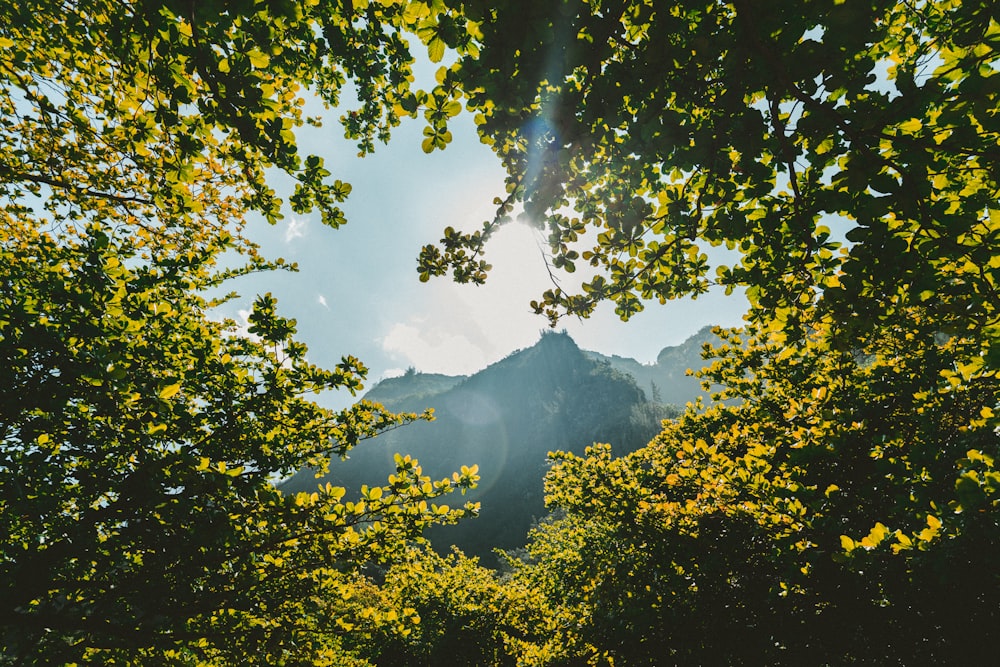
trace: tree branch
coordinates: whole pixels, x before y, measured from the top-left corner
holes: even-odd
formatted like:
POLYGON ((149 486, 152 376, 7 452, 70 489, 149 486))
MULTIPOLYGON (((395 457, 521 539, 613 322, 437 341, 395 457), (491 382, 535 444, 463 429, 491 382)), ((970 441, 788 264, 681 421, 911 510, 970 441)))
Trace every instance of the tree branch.
POLYGON ((132 195, 122 195, 90 188, 76 186, 63 180, 42 175, 18 171, 8 164, 0 163, 0 178, 6 181, 24 180, 33 183, 75 192, 84 196, 101 198, 120 203, 137 203, 147 205, 153 205, 152 200, 132 195))

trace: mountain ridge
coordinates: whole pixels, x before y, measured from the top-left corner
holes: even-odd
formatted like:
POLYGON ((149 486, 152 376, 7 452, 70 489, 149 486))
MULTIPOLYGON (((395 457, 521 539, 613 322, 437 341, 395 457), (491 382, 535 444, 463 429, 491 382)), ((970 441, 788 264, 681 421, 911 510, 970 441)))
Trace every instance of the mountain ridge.
POLYGON ((687 374, 687 369, 698 370, 707 363, 701 356, 704 343, 719 341, 712 331, 713 326, 705 326, 678 345, 665 347, 658 353, 655 363, 644 364, 634 359, 617 355, 607 355, 592 351, 585 352, 593 359, 610 363, 613 367, 632 376, 651 400, 660 403, 682 406, 700 396, 707 400, 710 394, 701 387, 701 379, 687 374))
MULTIPOLYGON (((493 548, 510 549, 522 546, 531 523, 545 514, 542 479, 548 467, 548 452, 560 450, 581 454, 593 442, 608 442, 617 456, 644 446, 660 429, 660 420, 678 415, 678 409, 651 400, 649 386, 644 390, 626 370, 634 360, 612 359, 581 350, 566 332, 545 332, 533 346, 521 349, 469 376, 450 376, 409 371, 401 377, 383 379, 364 395, 394 411, 419 412, 433 407, 436 419, 389 432, 352 451, 348 460, 334 462, 328 475, 317 481, 311 471, 301 471, 282 485, 288 491, 308 490, 327 481, 350 489, 381 482, 394 471, 394 454, 411 454, 432 478, 448 476, 462 465, 479 464, 480 485, 464 498, 482 503, 480 517, 427 532, 434 546, 445 550, 453 544, 489 563, 495 559, 493 548)), ((656 366, 642 380, 651 383, 683 372, 656 366)), ((693 401, 690 381, 680 391, 664 386, 668 396, 682 395, 693 401)))

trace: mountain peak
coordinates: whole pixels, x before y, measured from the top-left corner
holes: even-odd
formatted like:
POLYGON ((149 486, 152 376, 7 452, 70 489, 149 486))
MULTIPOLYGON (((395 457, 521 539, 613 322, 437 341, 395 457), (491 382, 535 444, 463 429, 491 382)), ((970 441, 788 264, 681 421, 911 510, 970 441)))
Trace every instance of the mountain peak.
MULTIPOLYGON (((660 420, 678 415, 676 410, 662 405, 664 395, 682 404, 699 392, 698 381, 683 376, 684 368, 644 366, 632 359, 606 357, 582 351, 566 331, 544 331, 535 345, 515 352, 469 377, 412 372, 380 382, 364 397, 381 402, 394 411, 419 412, 433 407, 436 419, 430 423, 418 423, 385 434, 351 452, 349 461, 335 461, 326 480, 353 490, 364 484, 382 483, 394 470, 394 453, 408 454, 419 460, 426 474, 434 478, 448 476, 462 465, 479 464, 481 483, 465 499, 482 502, 481 517, 427 533, 437 547, 457 546, 492 563, 494 548, 509 549, 522 546, 532 521, 545 514, 542 478, 548 468, 547 455, 555 449, 580 453, 594 442, 610 443, 619 456, 644 445, 660 430, 660 420), (656 374, 636 380, 643 369, 656 374)), ((310 491, 317 483, 311 471, 303 471, 284 484, 287 491, 310 491)))
POLYGON ((713 326, 709 325, 702 328, 679 345, 664 347, 657 356, 656 364, 671 364, 676 362, 674 361, 681 358, 688 359, 692 359, 692 353, 696 353, 699 360, 701 355, 702 345, 707 342, 718 342, 718 338, 713 332, 713 326))

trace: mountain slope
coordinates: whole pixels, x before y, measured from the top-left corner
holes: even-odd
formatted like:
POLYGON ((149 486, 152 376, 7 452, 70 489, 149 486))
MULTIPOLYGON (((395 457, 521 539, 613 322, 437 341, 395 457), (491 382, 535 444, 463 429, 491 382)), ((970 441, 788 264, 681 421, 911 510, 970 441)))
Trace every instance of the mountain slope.
MULTIPOLYGON (((677 410, 648 400, 649 388, 644 392, 632 376, 615 368, 629 366, 581 350, 566 333, 545 333, 533 347, 521 350, 471 376, 455 377, 407 372, 405 376, 382 381, 365 396, 394 410, 419 412, 429 407, 435 409, 435 422, 414 424, 384 435, 352 451, 348 461, 335 461, 328 476, 318 481, 309 470, 301 472, 282 486, 289 491, 309 490, 326 481, 352 489, 382 481, 394 471, 393 459, 396 452, 415 456, 432 479, 447 476, 462 465, 479 464, 481 479, 479 487, 465 498, 454 498, 453 503, 475 500, 482 504, 480 517, 428 532, 433 544, 443 549, 452 544, 493 563, 492 548, 511 549, 523 545, 531 521, 544 515, 542 480, 547 469, 547 453, 556 449, 580 453, 593 442, 609 442, 618 455, 645 445, 659 430, 660 419, 677 415, 677 410)), ((654 379, 664 395, 692 400, 698 387, 673 390, 665 365, 654 379)))
POLYGON ((701 395, 708 400, 708 393, 701 388, 701 380, 687 374, 688 369, 699 370, 708 363, 701 356, 704 343, 719 341, 712 331, 712 327, 708 326, 702 329, 679 345, 664 347, 653 364, 642 364, 634 359, 616 355, 608 356, 595 352, 585 352, 589 357, 597 361, 607 362, 614 368, 633 377, 638 385, 652 402, 681 406, 701 395))

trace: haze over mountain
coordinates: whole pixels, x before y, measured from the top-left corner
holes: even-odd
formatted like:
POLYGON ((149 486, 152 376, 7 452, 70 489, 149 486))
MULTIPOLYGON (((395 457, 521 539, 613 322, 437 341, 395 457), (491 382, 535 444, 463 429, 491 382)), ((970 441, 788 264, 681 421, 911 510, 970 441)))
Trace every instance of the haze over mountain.
POLYGON ((435 409, 435 422, 418 423, 385 434, 353 450, 347 461, 335 461, 328 476, 318 481, 310 471, 301 471, 282 486, 289 491, 312 490, 317 483, 329 482, 351 489, 384 481, 394 470, 394 456, 397 452, 414 456, 433 479, 448 475, 463 465, 479 464, 480 486, 463 498, 450 499, 453 505, 470 499, 481 502, 480 516, 452 526, 438 528, 427 533, 437 548, 445 549, 454 543, 468 554, 481 556, 486 562, 494 562, 493 548, 510 549, 522 546, 531 523, 545 514, 542 480, 547 469, 547 454, 557 449, 582 453, 592 442, 609 442, 616 454, 623 454, 645 445, 660 429, 660 420, 678 415, 679 409, 666 403, 682 405, 702 392, 698 379, 684 376, 687 369, 701 367, 700 345, 712 336, 706 328, 680 346, 664 348, 655 364, 643 365, 632 359, 582 351, 566 333, 545 332, 534 346, 517 352, 471 376, 450 376, 409 371, 404 376, 383 380, 364 396, 397 411, 420 412, 429 407, 435 409))
POLYGON ((608 356, 594 351, 584 351, 587 356, 596 361, 609 363, 613 368, 631 376, 652 402, 681 406, 701 395, 708 400, 708 393, 701 388, 701 380, 687 373, 688 369, 697 370, 706 364, 701 355, 704 343, 717 340, 712 331, 712 326, 706 326, 679 345, 664 347, 653 364, 642 364, 634 359, 617 355, 608 356))

